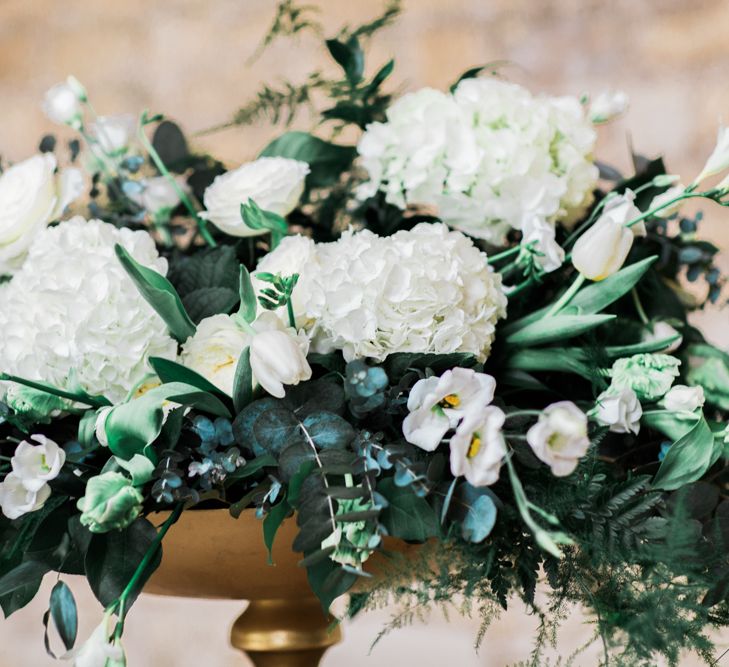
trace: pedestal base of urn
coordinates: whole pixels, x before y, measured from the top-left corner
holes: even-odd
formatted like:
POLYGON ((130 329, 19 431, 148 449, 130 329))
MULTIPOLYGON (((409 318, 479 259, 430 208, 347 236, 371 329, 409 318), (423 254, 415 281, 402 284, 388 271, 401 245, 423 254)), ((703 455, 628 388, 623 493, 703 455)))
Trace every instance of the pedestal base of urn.
POLYGON ((257 667, 317 667, 326 650, 341 641, 341 629, 337 626, 332 626, 334 619, 325 615, 318 600, 314 597, 297 599, 252 600, 247 610, 235 621, 231 631, 231 642, 234 647, 244 652, 257 667))

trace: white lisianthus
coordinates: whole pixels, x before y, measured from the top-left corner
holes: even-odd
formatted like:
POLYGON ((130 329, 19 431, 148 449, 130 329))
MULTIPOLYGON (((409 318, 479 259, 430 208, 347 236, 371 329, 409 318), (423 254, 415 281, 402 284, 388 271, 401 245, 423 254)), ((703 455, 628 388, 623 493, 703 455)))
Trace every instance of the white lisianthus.
POLYGON ((309 345, 309 341, 305 334, 297 334, 293 328, 287 328, 283 326, 280 319, 271 312, 263 312, 252 325, 256 333, 250 341, 250 363, 253 377, 268 393, 277 398, 283 398, 285 394, 284 385, 294 385, 311 378, 312 372, 306 358, 309 345))
POLYGON ((83 177, 78 169, 66 169, 56 175, 56 158, 50 153, 37 155, 11 166, 0 175, 0 275, 11 273, 19 267, 36 235, 51 221, 60 216, 71 201, 80 195, 83 189, 83 177))
POLYGON ((614 391, 607 390, 598 397, 595 416, 597 422, 602 425, 609 426, 610 431, 616 433, 626 433, 631 432, 637 435, 640 429, 640 422, 643 412, 641 404, 635 392, 630 387, 624 387, 614 391))
POLYGON ((603 91, 592 100, 590 105, 589 112, 590 120, 596 124, 605 123, 626 112, 628 107, 629 101, 627 94, 622 91, 603 91))
POLYGON ((115 616, 110 612, 106 612, 101 623, 96 627, 84 644, 62 656, 61 659, 74 661, 72 667, 125 667, 127 663, 124 651, 120 642, 113 637, 117 621, 115 616))
POLYGON ((594 281, 601 281, 618 271, 623 265, 630 251, 635 237, 646 233, 642 222, 630 227, 625 226, 642 213, 633 203, 635 195, 628 189, 624 194, 614 197, 606 204, 602 213, 598 219, 576 242, 572 254, 572 262, 576 269, 587 278, 594 281))
POLYGON ((570 222, 576 220, 590 203, 598 172, 591 157, 597 135, 577 98, 536 97, 520 86, 495 79, 473 79, 463 80, 452 95, 427 88, 400 98, 387 111, 387 122, 370 124, 359 142, 358 151, 370 180, 361 187, 360 196, 367 197, 383 190, 388 202, 403 209, 410 204, 434 207, 444 223, 495 244, 501 244, 510 228, 522 229, 526 221, 536 219, 552 224, 561 219, 570 222))
POLYGON ((698 177, 694 180, 695 186, 708 177, 715 175, 729 168, 729 127, 721 126, 718 131, 717 139, 715 147, 698 177))
POLYGON ((642 341, 647 342, 662 341, 673 337, 678 336, 676 340, 657 352, 669 354, 679 348, 683 342, 683 338, 676 329, 665 321, 659 321, 652 324, 652 328, 645 328, 642 335, 642 341))
POLYGON ((459 425, 450 441, 450 463, 451 471, 454 476, 464 476, 469 483, 476 487, 494 484, 498 479, 502 461, 507 452, 505 441, 501 430, 505 420, 505 415, 502 410, 494 406, 489 406, 479 410, 475 409, 467 413, 459 425))
POLYGON ((556 270, 562 266, 565 256, 565 250, 556 242, 556 232, 555 227, 541 220, 538 220, 524 224, 523 235, 521 242, 522 246, 532 245, 534 251, 536 261, 547 274, 556 270))
MULTIPOLYGON (((662 193, 654 197, 649 204, 648 211, 668 203, 682 194, 685 190, 685 186, 679 184, 669 188, 662 193)), ((679 211, 683 202, 679 201, 656 212, 653 215, 660 218, 668 218, 679 211)))
POLYGON ((662 401, 665 408, 672 412, 694 413, 704 406, 705 400, 704 389, 700 386, 674 385, 665 395, 662 401))
POLYGON ((301 161, 279 157, 263 157, 218 176, 204 193, 204 202, 206 210, 200 214, 225 233, 238 237, 245 237, 263 234, 266 230, 255 230, 248 227, 242 220, 240 210, 241 205, 251 199, 263 210, 272 212, 285 217, 296 207, 304 191, 305 179, 310 170, 309 165, 301 161))
POLYGON ((38 492, 48 482, 56 478, 65 462, 66 456, 65 452, 58 444, 41 434, 29 436, 31 441, 23 440, 17 447, 11 461, 13 473, 20 479, 29 491, 38 492))
POLYGON ((7 474, 0 484, 0 509, 7 518, 14 520, 28 513, 40 510, 51 495, 50 485, 44 483, 36 490, 29 490, 21 479, 16 473, 12 472, 7 474))
MULTIPOLYGON (((149 213, 154 215, 162 211, 176 208, 180 203, 180 197, 176 189, 166 176, 158 176, 139 180, 135 183, 140 187, 137 191, 129 192, 130 199, 142 207, 149 213)), ((183 193, 189 189, 183 177, 176 177, 175 180, 183 193)))
POLYGON ((538 458, 549 465, 554 476, 566 476, 572 473, 577 466, 579 459, 585 455, 589 447, 590 442, 587 434, 587 417, 575 404, 569 401, 560 401, 550 405, 540 414, 537 422, 527 431, 527 441, 538 458))
POLYGON ((436 449, 449 429, 453 429, 468 411, 478 411, 490 403, 493 399, 496 383, 492 376, 459 367, 443 372, 440 377, 430 377, 419 380, 410 391, 407 405, 409 413, 403 422, 403 433, 407 441, 427 451, 432 451, 436 449))
POLYGON ((117 114, 119 115, 99 116, 89 127, 90 134, 98 144, 103 153, 109 156, 119 156, 126 152, 135 136, 137 124, 135 116, 131 114, 117 114))
POLYGON ((144 299, 117 259, 114 248, 118 242, 140 263, 162 274, 166 273, 167 261, 158 255, 153 239, 145 231, 133 231, 96 220, 87 221, 78 217, 46 229, 36 236, 23 267, 0 290, 0 370, 27 379, 44 382, 72 391, 79 388, 93 395, 103 395, 115 402, 121 401, 149 372, 147 361, 149 356, 175 357, 177 347, 161 318, 144 299))
POLYGON ((312 248, 309 243, 296 242, 302 263, 288 266, 279 258, 291 255, 293 242, 283 244, 269 255, 258 267, 281 266, 283 274, 300 273, 300 280, 293 292, 293 301, 298 323, 308 329, 314 351, 325 353, 340 348, 347 360, 364 357, 380 360, 395 352, 472 353, 482 362, 488 357, 498 319, 505 317, 507 301, 501 286, 501 276, 488 266, 486 255, 478 250, 468 238, 442 224, 421 223, 408 231, 400 231, 390 237, 379 237, 370 231, 346 232, 334 243, 317 244, 312 248))
POLYGON ((184 343, 179 362, 200 374, 229 396, 233 393, 236 368, 239 358, 246 347, 250 347, 250 361, 254 382, 261 384, 266 391, 277 397, 284 397, 283 384, 292 385, 311 377, 311 370, 306 359, 309 342, 305 335, 299 334, 292 328, 286 328, 275 314, 265 311, 248 328, 235 315, 216 315, 204 319, 199 323, 196 333, 184 343))
POLYGON ((82 85, 73 77, 69 76, 66 81, 55 85, 46 92, 43 104, 43 111, 49 119, 56 123, 69 125, 77 129, 81 127, 82 111, 81 103, 86 99, 86 93, 82 85))

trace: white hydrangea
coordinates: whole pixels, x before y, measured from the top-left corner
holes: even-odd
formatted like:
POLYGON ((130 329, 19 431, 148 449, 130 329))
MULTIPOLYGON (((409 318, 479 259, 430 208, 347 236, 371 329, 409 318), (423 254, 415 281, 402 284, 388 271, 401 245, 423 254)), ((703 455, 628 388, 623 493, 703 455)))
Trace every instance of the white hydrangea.
POLYGON ((163 274, 167 271, 167 260, 158 256, 153 239, 145 232, 120 229, 98 220, 87 221, 77 217, 40 232, 31 246, 25 264, 0 291, 0 371, 64 388, 71 388, 76 385, 93 395, 103 395, 116 402, 121 400, 149 371, 146 359, 152 355, 175 359, 177 345, 169 336, 162 320, 140 295, 114 254, 114 243, 120 243, 139 262, 163 274))
POLYGON ((574 222, 590 203, 598 172, 591 158, 597 136, 578 99, 570 97, 533 96, 520 86, 495 79, 469 79, 460 83, 452 95, 429 89, 405 95, 387 110, 387 122, 370 124, 357 147, 370 179, 360 190, 361 196, 370 196, 381 190, 386 193, 387 201, 401 208, 414 204, 435 207, 444 222, 473 236, 500 245, 509 229, 532 228, 540 222, 574 222))
POLYGON ((494 336, 497 320, 505 316, 507 300, 502 290, 500 276, 487 265, 485 254, 479 251, 467 237, 440 224, 421 223, 409 231, 401 231, 390 237, 380 237, 367 230, 358 232, 348 231, 337 242, 322 244, 287 239, 258 265, 259 270, 271 271, 275 268, 283 274, 300 273, 300 281, 294 291, 297 324, 308 329, 314 350, 322 353, 341 348, 346 359, 369 357, 380 360, 395 352, 473 353, 481 360, 487 359, 494 336))

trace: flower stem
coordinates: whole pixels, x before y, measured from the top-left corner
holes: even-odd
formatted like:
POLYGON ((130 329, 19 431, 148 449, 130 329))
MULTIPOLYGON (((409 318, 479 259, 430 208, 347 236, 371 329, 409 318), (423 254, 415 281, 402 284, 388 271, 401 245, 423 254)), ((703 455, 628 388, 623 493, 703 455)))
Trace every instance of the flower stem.
POLYGON ((288 312, 289 323, 292 328, 296 329, 296 322, 293 308, 290 295, 287 301, 287 314, 288 312))
POLYGON ((218 245, 207 228, 207 221, 200 217, 190 199, 174 178, 147 137, 144 131, 144 126, 140 123, 138 134, 140 141, 159 171, 170 183, 183 204, 197 225, 200 234, 207 244, 211 247, 215 247, 218 245))
POLYGON ((582 286, 586 279, 583 274, 579 274, 572 284, 552 306, 545 316, 546 317, 550 317, 556 314, 568 304, 582 286))
POLYGON ((493 263, 512 256, 520 251, 521 247, 518 245, 514 247, 501 252, 487 258, 488 265, 493 263))
POLYGON ((634 286, 631 291, 631 295, 637 312, 643 324, 648 325, 650 321, 644 309, 639 296, 636 288, 634 286))

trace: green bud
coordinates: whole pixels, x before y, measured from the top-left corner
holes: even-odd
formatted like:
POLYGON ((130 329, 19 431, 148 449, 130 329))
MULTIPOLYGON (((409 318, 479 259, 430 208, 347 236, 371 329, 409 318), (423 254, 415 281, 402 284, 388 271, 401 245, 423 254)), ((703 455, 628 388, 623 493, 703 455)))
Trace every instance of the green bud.
POLYGON ((140 514, 143 497, 139 491, 133 487, 131 480, 119 472, 107 472, 90 479, 87 483, 85 496, 78 501, 77 506, 82 513, 81 518, 81 523, 89 528, 92 533, 104 533, 115 529, 120 530, 131 524, 140 514))
POLYGON ((678 367, 681 362, 673 356, 662 354, 638 354, 627 358, 618 359, 613 365, 611 372, 612 379, 611 390, 619 390, 626 387, 632 389, 640 400, 651 401, 657 400, 666 394, 675 379, 679 374, 678 367))
POLYGON ((70 404, 59 397, 49 393, 23 385, 13 383, 8 388, 5 399, 6 404, 17 414, 27 418, 35 423, 49 423, 53 417, 58 417, 70 404))

